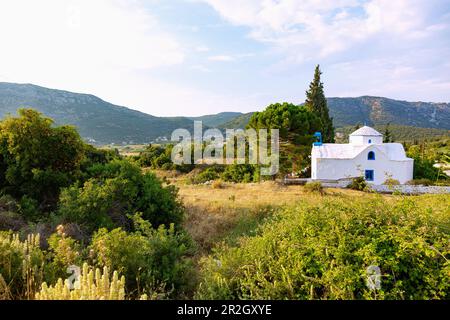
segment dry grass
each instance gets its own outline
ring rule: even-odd
[[[202,253],[206,253],[219,242],[223,240],[233,241],[241,235],[253,233],[262,221],[269,216],[278,208],[285,205],[292,205],[302,200],[307,200],[308,203],[318,203],[323,200],[323,196],[319,194],[312,194],[306,191],[303,186],[287,186],[274,182],[265,182],[261,183],[235,184],[221,183],[221,188],[216,188],[212,185],[187,185],[182,183],[176,184],[180,188],[179,193],[187,212],[185,227],[200,246]],[[367,196],[369,194],[350,190],[328,189],[327,196],[346,197],[350,198],[355,197]]]

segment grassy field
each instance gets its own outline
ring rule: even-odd
[[[268,298],[309,299],[423,299],[448,297],[450,288],[447,284],[450,279],[450,195],[424,195],[418,196],[382,195],[343,189],[326,189],[324,194],[309,192],[302,186],[286,186],[276,182],[241,184],[187,185],[183,176],[165,177],[179,187],[179,195],[186,209],[185,227],[199,247],[195,258],[199,285],[196,297],[203,299],[264,299]],[[374,293],[367,289],[362,279],[366,266],[375,260],[382,269],[384,289]]]
[[[175,184],[179,189],[179,196],[186,209],[186,217],[185,226],[194,238],[205,250],[209,250],[217,243],[223,240],[234,240],[235,238],[253,231],[262,222],[276,211],[283,208],[295,206],[299,204],[318,205],[325,201],[342,201],[351,203],[360,200],[381,199],[387,204],[393,204],[404,199],[410,199],[433,210],[450,214],[450,195],[432,195],[410,196],[377,194],[344,189],[327,188],[324,195],[309,192],[301,185],[285,185],[279,182],[269,181],[258,183],[220,183],[219,187],[207,184],[186,184],[184,175],[178,176],[172,175],[166,171],[161,171],[158,175],[165,177],[171,184]]]

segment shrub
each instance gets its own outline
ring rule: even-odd
[[[192,251],[192,245],[189,239],[183,234],[177,234],[172,225],[168,230],[163,226],[155,230],[138,215],[135,221],[139,226],[137,232],[128,234],[119,228],[111,231],[102,228],[94,234],[90,247],[92,260],[96,266],[105,266],[118,271],[126,276],[128,292],[132,295],[138,296],[144,293],[151,295],[162,286],[166,288],[166,294],[175,294],[188,290],[191,281],[192,265],[188,257]]]
[[[400,182],[398,180],[391,178],[389,178],[385,180],[383,184],[385,185],[392,186],[396,185],[400,185]]]
[[[233,182],[237,183],[241,182],[245,183],[258,181],[259,177],[259,173],[258,166],[254,165],[246,164],[235,164],[231,165],[227,165],[222,175],[221,176],[222,180],[229,182]]]
[[[126,215],[142,212],[143,218],[149,221],[152,225],[157,226],[164,224],[168,227],[172,222],[178,227],[182,221],[183,213],[182,205],[177,201],[177,189],[173,186],[163,187],[161,181],[152,173],[148,172],[143,174],[139,167],[125,160],[116,160],[104,165],[94,165],[90,170],[92,177],[81,186],[75,185],[65,189],[61,193],[58,215],[62,223],[72,222],[77,223],[85,230],[91,233],[95,230],[102,227],[110,229],[121,226],[127,230],[131,230],[132,224]]]
[[[404,198],[394,203],[384,201],[383,196],[368,196],[364,198],[340,198],[323,201],[317,205],[301,204],[278,212],[261,227],[256,236],[241,238],[239,247],[221,246],[209,257],[202,261],[201,282],[195,297],[202,299],[429,299],[450,299],[449,230],[450,217],[445,202],[447,196],[415,198]],[[367,268],[372,265],[381,268],[381,289],[374,291],[370,290],[366,284],[368,277]],[[430,199],[435,199],[437,206],[429,207]]]
[[[213,181],[219,178],[219,174],[217,169],[214,167],[208,167],[207,169],[201,172],[195,176],[191,179],[192,183],[197,184],[199,184],[204,183],[209,181]]]
[[[364,178],[365,177],[356,177],[358,178],[353,178],[351,182],[347,187],[347,188],[360,191],[366,191],[368,187],[367,183]]]
[[[211,185],[213,189],[222,189],[224,187],[222,181],[218,180],[216,180],[211,184],[213,185]]]
[[[0,188],[5,192],[19,198],[25,195],[38,201],[43,209],[47,211],[54,209],[58,199],[59,189],[70,185],[79,175],[80,166],[84,156],[84,144],[76,130],[72,127],[68,126],[54,127],[51,119],[44,117],[37,111],[30,109],[18,109],[19,117],[8,117],[0,123]]]
[[[305,184],[304,189],[304,190],[308,192],[313,193],[325,194],[325,191],[321,183],[317,181],[312,181],[314,182],[309,182]]]

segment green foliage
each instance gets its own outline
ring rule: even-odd
[[[38,201],[42,209],[53,209],[57,201],[60,188],[67,186],[74,182],[79,173],[80,164],[84,156],[83,151],[84,145],[75,129],[69,126],[54,127],[51,119],[43,117],[40,113],[31,109],[18,109],[19,117],[9,117],[0,122],[0,187],[2,191],[18,198],[27,196]]]
[[[190,180],[192,180],[191,182],[195,184],[199,184],[204,183],[209,181],[213,181],[219,178],[220,177],[220,173],[224,171],[223,167],[213,166],[207,168],[195,176]]]
[[[152,173],[142,173],[139,167],[125,160],[115,160],[104,165],[100,164],[92,166],[89,170],[92,177],[81,186],[75,185],[65,189],[61,193],[58,215],[64,223],[71,222],[77,223],[85,230],[90,233],[101,227],[110,229],[116,227],[123,227],[128,230],[132,227],[127,215],[142,212],[144,218],[149,221],[152,225],[157,226],[164,224],[168,226],[173,222],[178,227],[182,221],[183,211],[182,207],[176,198],[177,191],[174,186],[163,187],[161,181]]]
[[[160,288],[165,288],[166,294],[178,294],[189,289],[192,273],[192,265],[188,257],[192,250],[192,245],[188,237],[184,234],[176,233],[173,224],[168,229],[161,225],[157,230],[151,228],[150,224],[139,216],[135,216],[135,220],[138,225],[136,233],[127,233],[120,228],[109,231],[100,228],[94,235],[90,246],[91,256],[97,266],[106,266],[122,273],[126,276],[128,292],[136,297],[143,293],[152,294]]]
[[[436,156],[431,150],[426,150],[424,144],[419,145],[414,145],[409,148],[407,152],[408,156],[414,159],[414,168],[413,175],[414,179],[422,179],[437,180],[440,178],[445,178],[438,168],[434,167]]]
[[[383,197],[328,199],[317,205],[303,203],[279,212],[262,226],[255,236],[242,238],[239,247],[222,246],[216,249],[213,255],[202,262],[202,280],[197,293],[197,298],[204,299],[449,299],[450,295],[450,233],[450,213],[447,206],[441,205],[449,199],[444,195],[437,198],[404,198],[394,203],[385,201]],[[367,287],[367,268],[372,265],[378,266],[381,270],[381,289],[374,291]]]
[[[247,127],[255,129],[280,129],[280,138],[288,140],[293,142],[297,141],[305,136],[312,136],[315,131],[320,131],[320,119],[306,108],[302,106],[298,106],[290,103],[277,103],[268,106],[263,112],[255,112],[252,116]]]
[[[142,167],[161,168],[164,164],[168,163],[172,164],[171,157],[172,146],[162,147],[164,146],[150,144],[144,151],[140,153],[138,162]]]
[[[367,183],[364,178],[365,177],[355,177],[357,178],[353,178],[351,182],[347,187],[347,188],[359,191],[366,191],[368,187]]]
[[[260,177],[260,171],[259,166],[255,165],[245,164],[234,164],[232,165],[227,165],[224,171],[221,176],[221,180],[228,182],[233,182],[237,183],[241,182],[245,183],[252,182],[258,182]]]
[[[390,129],[390,123],[388,123],[385,128],[385,130],[383,136],[383,143],[392,143],[394,141],[392,137],[392,135]]]
[[[81,164],[81,169],[84,174],[92,165],[98,164],[105,164],[115,159],[120,159],[122,158],[119,153],[117,149],[112,150],[110,149],[98,149],[91,145],[85,144],[84,149],[84,154],[85,156]]]
[[[322,131],[321,122],[320,118],[315,114],[303,106],[298,106],[289,103],[277,104],[269,105],[263,112],[257,112],[252,115],[247,127],[255,129],[280,129],[280,168],[281,174],[289,172],[302,170],[310,165],[310,159],[311,147],[314,140],[313,134],[317,131]]]
[[[314,78],[310,84],[309,89],[306,93],[306,98],[305,105],[309,111],[313,113],[319,117],[321,122],[321,129],[323,140],[323,142],[331,143],[334,142],[334,134],[333,119],[329,115],[329,111],[326,98],[324,92],[323,88],[323,84],[321,81],[321,74],[320,67],[318,64],[315,69]]]

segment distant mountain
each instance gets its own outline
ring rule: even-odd
[[[95,144],[106,144],[110,143],[123,144],[137,144],[148,143],[160,137],[169,137],[172,131],[177,128],[185,128],[191,130],[193,123],[190,119],[182,117],[166,118],[157,117],[106,102],[95,96],[87,94],[81,94],[46,88],[29,84],[0,83],[0,118],[8,114],[15,115],[18,108],[33,108],[54,119],[57,124],[71,124],[77,127],[82,137]]]
[[[218,128],[223,129],[244,129],[245,127],[248,123],[251,117],[254,113],[255,112],[251,112],[249,113],[241,114],[230,120],[224,123],[218,125]]]
[[[389,123],[401,125],[429,128],[450,129],[450,103],[434,103],[401,101],[380,97],[363,96],[356,98],[328,98],[328,105],[330,110],[330,114],[333,118],[335,127],[342,127],[348,125],[353,125],[358,123],[372,126]]]
[[[189,119],[197,121],[202,121],[204,126],[205,125],[211,127],[216,127],[228,122],[229,121],[244,114],[237,112],[220,112],[222,113],[207,115],[196,117],[189,117]]]
[[[366,124],[370,126],[384,125],[388,123],[406,126],[421,127],[423,128],[450,129],[450,103],[434,103],[401,101],[380,97],[363,96],[355,98],[327,98],[330,114],[333,118],[334,126],[337,128],[358,124]],[[244,128],[248,122],[253,113],[248,113],[240,115],[226,123],[220,125],[221,128]]]
[[[157,117],[109,103],[95,96],[45,88],[30,84],[16,84],[0,82],[0,118],[10,114],[15,115],[18,108],[33,108],[54,119],[57,124],[71,124],[76,126],[84,139],[95,144],[141,144],[159,141],[169,138],[172,131],[178,128],[193,129],[193,120],[202,120],[205,129],[209,127],[228,128],[233,129],[245,127],[253,113],[225,112],[197,117]],[[450,103],[442,103],[408,102],[379,97],[364,96],[356,98],[328,98],[328,103],[335,127],[340,128],[360,123],[378,127],[389,122],[393,125],[428,128],[445,129],[444,134],[450,130]],[[407,129],[402,128],[399,132],[411,132],[411,128]],[[439,135],[441,131],[433,131],[433,135]],[[421,131],[421,136],[425,133],[430,131]]]
[[[393,124],[389,124],[389,129],[392,139],[397,142],[408,142],[421,141],[428,140],[426,141],[439,140],[445,137],[450,137],[450,130],[443,129],[429,128],[423,128],[411,126],[406,126]],[[341,127],[336,129],[336,135],[337,137],[336,142],[339,143],[348,142],[348,138],[349,134],[355,131],[355,126],[354,125],[350,126]],[[375,125],[374,128],[380,132],[384,134],[386,129],[386,125]]]

